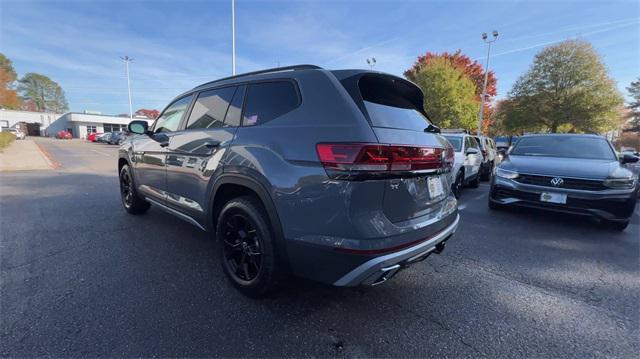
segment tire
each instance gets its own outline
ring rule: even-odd
[[[150,207],[150,203],[145,200],[137,193],[130,167],[127,163],[121,168],[119,177],[121,198],[123,206],[128,213],[135,215],[144,214]]]
[[[622,221],[608,221],[604,220],[603,223],[606,227],[615,230],[619,231],[623,231],[626,229],[630,222],[630,220]]]
[[[480,179],[480,175],[479,172],[471,182],[469,182],[469,187],[472,188],[477,188],[479,187]]]
[[[462,172],[458,172],[458,173],[454,182],[452,185],[452,192],[457,200],[458,199],[459,199],[462,193],[463,189],[464,174]]]
[[[275,242],[266,212],[261,202],[253,196],[243,196],[231,200],[225,204],[218,216],[216,230],[216,237],[219,243],[219,250],[222,267],[226,276],[238,290],[249,297],[260,298],[270,294],[278,288],[284,277],[283,264],[278,259]]]
[[[493,163],[489,162],[485,168],[480,179],[482,181],[489,181],[491,177],[493,167]]]

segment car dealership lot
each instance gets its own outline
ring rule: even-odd
[[[638,210],[626,232],[606,230],[590,219],[529,211],[488,211],[486,185],[464,191],[460,203],[461,223],[455,238],[448,243],[443,255],[433,255],[382,285],[371,288],[336,288],[296,279],[282,291],[264,301],[246,298],[233,289],[222,273],[213,241],[198,229],[156,209],[139,218],[127,215],[121,207],[116,172],[116,146],[83,142],[41,139],[37,140],[62,166],[56,170],[0,174],[1,248],[0,352],[2,356],[228,356],[450,356],[454,357],[503,356],[581,357],[603,355],[629,358],[638,352],[640,283],[639,244],[640,220]]]

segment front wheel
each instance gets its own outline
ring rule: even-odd
[[[493,164],[492,162],[489,162],[482,173],[481,180],[484,181],[489,181],[491,177],[492,174]]]
[[[150,207],[150,203],[146,201],[138,195],[130,168],[128,164],[125,164],[121,169],[119,179],[122,204],[128,213],[136,215],[145,213]]]
[[[463,185],[463,181],[464,176],[462,172],[459,172],[456,177],[455,181],[452,185],[452,191],[456,199],[459,199],[462,193]]]
[[[233,199],[224,206],[217,219],[216,236],[220,245],[220,252],[223,270],[234,286],[244,294],[251,297],[263,297],[277,288],[283,277],[281,266],[277,259],[275,244],[266,213],[261,203],[255,198],[251,196],[247,196]]]

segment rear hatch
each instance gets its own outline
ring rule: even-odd
[[[383,178],[385,182],[383,201],[383,209],[386,216],[393,222],[401,222],[440,210],[450,191],[449,177],[448,173],[453,162],[453,151],[447,140],[438,134],[425,131],[430,125],[423,107],[423,93],[414,83],[391,75],[369,72],[360,73],[349,76],[347,72],[335,71],[336,75],[366,117],[379,142],[383,145],[388,157],[392,158],[388,175]]]

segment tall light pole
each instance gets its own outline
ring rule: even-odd
[[[482,93],[481,98],[479,114],[479,119],[477,133],[478,137],[482,135],[482,126],[483,120],[484,106],[486,95],[486,90],[488,78],[489,68],[489,64],[491,47],[492,43],[496,41],[498,36],[498,33],[495,29],[492,33],[494,39],[488,40],[488,34],[483,32],[482,37],[483,41],[488,44],[488,48],[484,80]]]
[[[231,14],[232,20],[231,18],[232,26],[232,75],[236,75],[236,68],[235,47],[235,0],[231,0]]]
[[[373,58],[367,58],[366,61],[368,65],[369,65],[372,70],[376,63],[376,61],[375,57],[371,57]]]
[[[129,68],[129,62],[133,61],[133,58],[131,58],[125,55],[125,56],[120,58],[125,62],[125,66],[127,81],[128,92],[129,110],[130,120],[132,120],[132,100],[130,83]]]

